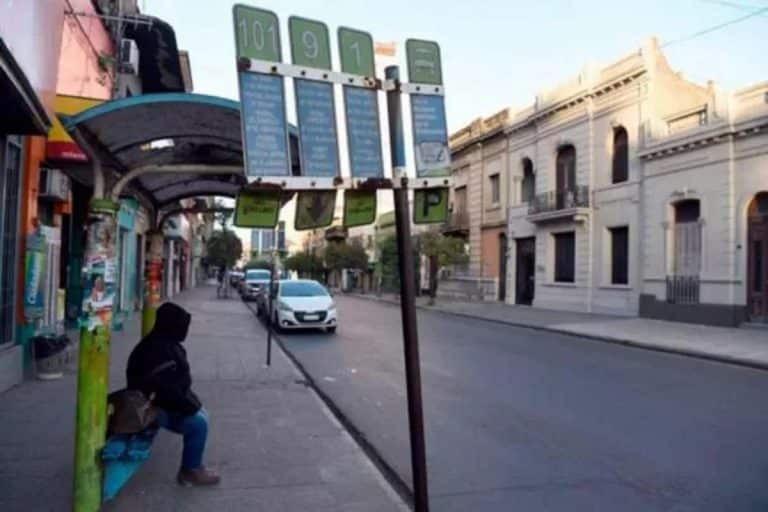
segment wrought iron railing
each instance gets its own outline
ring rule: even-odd
[[[666,277],[666,292],[667,302],[677,304],[698,304],[700,299],[700,281],[699,276],[689,276],[673,275]]]
[[[541,194],[535,196],[529,206],[529,214],[533,214],[557,211],[575,208],[587,208],[590,204],[589,186],[579,186],[571,189],[551,191]]]

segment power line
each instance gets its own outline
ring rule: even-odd
[[[701,2],[729,7],[737,9],[744,11],[751,11],[756,9],[760,9],[760,6],[754,5],[750,5],[724,0],[698,0]]]
[[[667,42],[661,45],[662,48],[688,41],[695,38],[699,37],[746,20],[764,13],[768,12],[768,7],[765,7],[748,14],[722,23],[702,30],[681,38]]]

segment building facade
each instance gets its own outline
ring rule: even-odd
[[[754,240],[761,239],[760,207],[768,176],[768,166],[761,164],[760,134],[766,117],[760,107],[766,99],[760,86],[726,96],[713,85],[695,85],[671,69],[654,38],[641,49],[603,68],[586,66],[578,76],[553,89],[538,94],[534,105],[514,114],[504,111],[488,119],[479,120],[452,136],[455,181],[452,193],[452,219],[445,231],[468,239],[471,249],[469,277],[477,282],[494,277],[496,300],[553,309],[674,319],[734,325],[743,320],[748,305],[745,284],[753,267],[752,281],[764,281],[764,257]],[[496,215],[503,217],[506,230],[495,232]],[[743,138],[743,142],[728,142],[728,137]],[[718,198],[705,199],[706,194],[721,194]],[[746,255],[750,239],[753,256]],[[750,128],[742,137],[740,125]],[[718,132],[718,140],[707,136]]]

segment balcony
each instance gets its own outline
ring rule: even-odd
[[[539,223],[567,219],[571,219],[577,222],[584,222],[591,211],[590,204],[590,191],[588,186],[580,186],[572,189],[548,192],[543,194],[536,195],[530,204],[527,218],[530,222]]]
[[[465,235],[469,233],[469,213],[465,210],[450,212],[447,222],[443,225],[442,230],[444,234]]]

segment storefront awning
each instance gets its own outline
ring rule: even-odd
[[[165,93],[138,96],[107,102],[72,116],[59,115],[65,128],[89,155],[96,158],[122,176],[133,170],[140,168],[149,171],[138,176],[131,185],[137,186],[158,209],[186,197],[218,195],[233,197],[246,182],[243,168],[239,103],[228,99],[191,93]],[[298,174],[297,136],[294,129],[291,134],[292,172]]]

